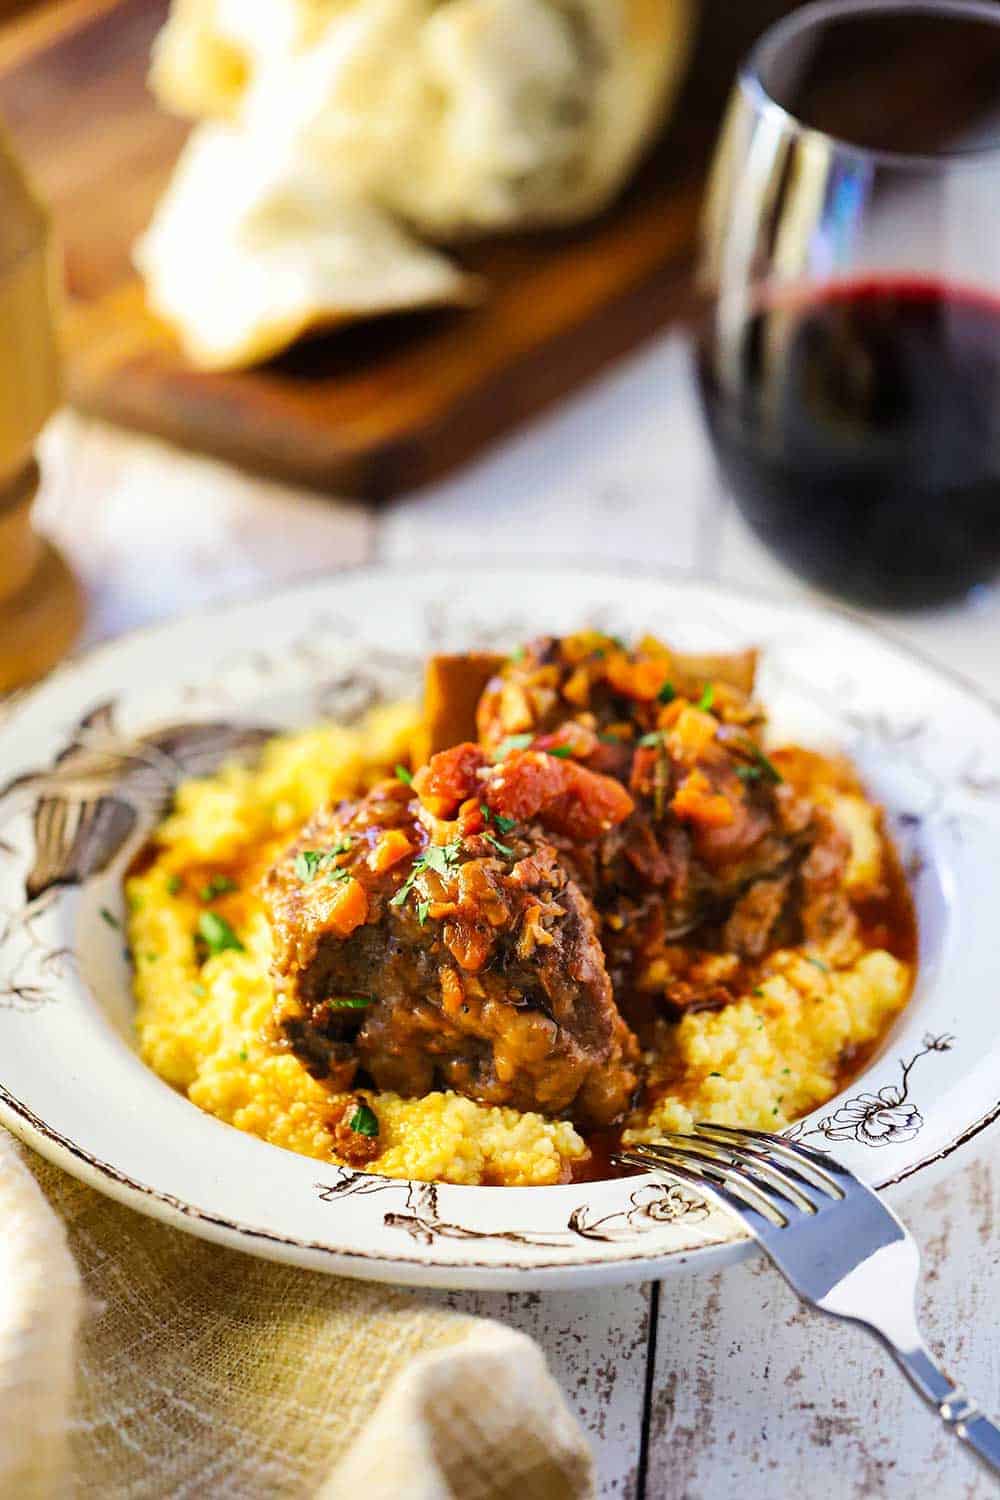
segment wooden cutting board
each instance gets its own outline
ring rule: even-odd
[[[130,244],[146,224],[185,134],[183,125],[158,111],[144,84],[150,44],[166,12],[166,0],[62,0],[0,29],[0,109],[37,183],[51,203],[65,253],[70,304],[65,333],[67,390],[77,407],[278,478],[375,501],[439,475],[692,306],[691,261],[702,177],[729,78],[746,41],[781,4],[751,4],[736,23],[728,0],[716,6],[723,28],[703,17],[702,41],[674,123],[619,203],[599,220],[574,231],[514,236],[475,245],[461,259],[489,281],[490,295],[481,307],[389,317],[315,338],[262,368],[237,374],[198,373],[185,362],[166,329],[149,315],[129,259]]]

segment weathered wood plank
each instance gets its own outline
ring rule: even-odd
[[[950,1500],[986,1500],[995,1486],[917,1398],[880,1347],[860,1330],[805,1310],[771,1266],[759,1257],[709,1277],[672,1278],[662,1284],[651,1420],[648,1495],[680,1500],[747,1500],[747,1496],[790,1496],[808,1491],[827,1500],[895,1500],[933,1492]],[[976,1160],[955,1177],[904,1204],[904,1215],[922,1247],[925,1271],[919,1304],[924,1332],[953,1375],[987,1408],[1000,1412],[1000,1347],[995,1332],[1000,1275],[994,1253],[1000,1178],[995,1155]]]

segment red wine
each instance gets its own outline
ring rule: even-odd
[[[863,603],[884,607],[911,607],[946,601],[1000,571],[1000,300],[929,280],[869,277],[816,288],[809,296],[770,296],[742,325],[736,348],[723,357],[716,332],[700,345],[699,374],[705,412],[721,467],[747,520],[771,548],[815,583]]]

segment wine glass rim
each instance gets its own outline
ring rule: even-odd
[[[814,139],[877,165],[929,169],[973,165],[1000,155],[1000,136],[986,143],[952,147],[929,153],[867,147],[805,123],[772,95],[763,77],[764,68],[793,37],[819,23],[842,20],[847,17],[921,14],[986,22],[1000,30],[1000,7],[995,0],[813,0],[770,26],[754,44],[741,69],[738,82],[758,111],[778,119],[787,133],[801,139]]]

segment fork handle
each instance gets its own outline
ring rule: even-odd
[[[906,1349],[886,1340],[889,1352],[922,1398],[933,1407],[948,1428],[970,1447],[983,1464],[996,1476],[1000,1476],[1000,1427],[980,1412],[977,1406],[937,1363],[922,1344]]]

